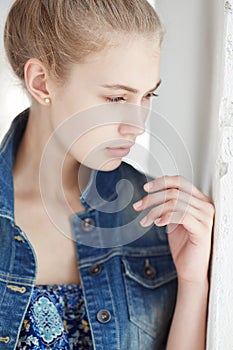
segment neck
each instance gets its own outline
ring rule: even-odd
[[[67,199],[74,196],[79,198],[80,193],[87,183],[89,173],[89,169],[82,167],[82,181],[80,181],[78,174],[81,165],[68,153],[65,155],[61,145],[60,146],[55,137],[51,137],[53,131],[48,113],[42,108],[35,111],[32,106],[30,111],[27,125],[16,155],[13,172],[14,174],[14,184],[16,193],[27,193],[36,197],[43,195],[44,192],[51,200],[64,198],[64,194]]]

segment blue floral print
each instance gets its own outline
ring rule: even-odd
[[[33,310],[36,323],[37,321],[39,331],[43,340],[48,343],[52,342],[56,338],[61,335],[63,327],[62,321],[60,317],[54,304],[46,297],[43,296],[39,298],[39,299],[35,304],[33,308]]]
[[[46,286],[35,286],[28,310],[23,323],[17,347],[16,350],[49,350],[53,349],[72,350],[93,350],[90,328],[88,321],[81,287],[74,285],[50,285]]]

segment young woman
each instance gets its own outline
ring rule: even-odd
[[[158,16],[146,0],[56,0],[17,0],[10,9],[5,28],[5,47],[11,66],[26,88],[31,98],[31,106],[14,120],[2,143],[0,156],[0,349],[85,349],[108,350],[126,349],[161,350],[204,350],[206,325],[208,286],[208,274],[214,207],[210,200],[182,176],[166,176],[155,179],[149,179],[122,160],[143,131],[150,100],[160,82],[160,48],[163,37],[163,30]]]

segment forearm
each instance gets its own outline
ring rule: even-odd
[[[208,297],[208,287],[209,289],[208,281],[201,283],[189,283],[185,282],[178,284],[178,291],[176,307],[170,331],[166,350],[205,350],[206,332],[207,311]]]

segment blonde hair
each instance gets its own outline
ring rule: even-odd
[[[116,44],[116,39],[121,33],[126,41],[128,35],[137,34],[141,34],[149,38],[157,38],[160,44],[163,39],[164,29],[156,12],[147,0],[16,0],[12,6],[8,15],[4,32],[4,42],[7,56],[12,67],[17,76],[23,81],[24,79],[24,66],[28,59],[32,58],[37,58],[43,62],[51,75],[59,81],[64,80],[69,72],[69,64],[74,63],[82,63],[89,54],[98,52],[109,45]]]

